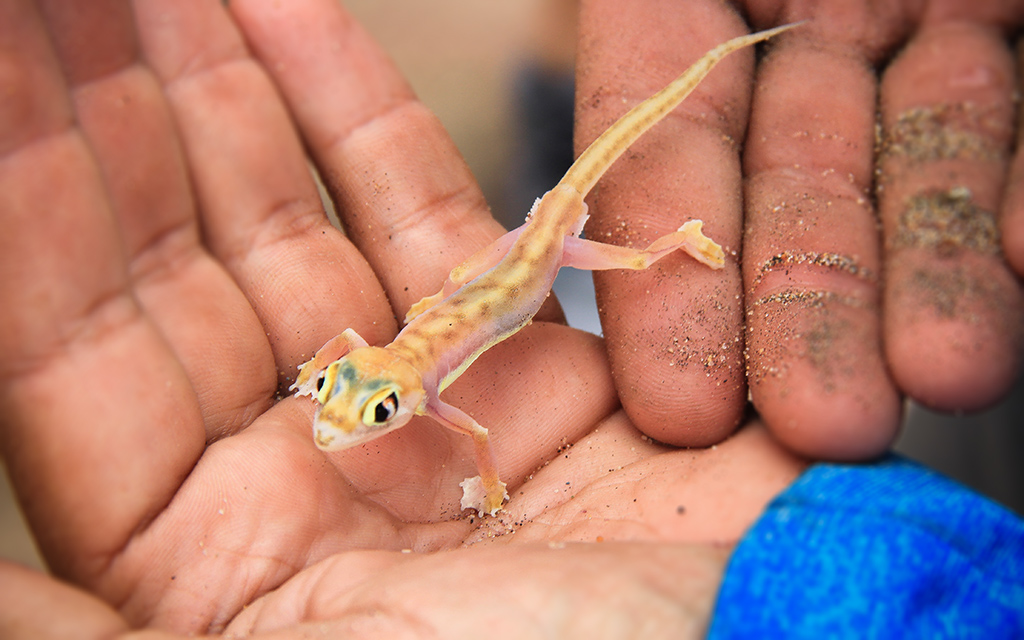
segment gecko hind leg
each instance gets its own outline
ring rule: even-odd
[[[350,328],[330,340],[321,347],[311,359],[299,367],[299,373],[295,382],[288,389],[295,391],[297,396],[308,395],[314,398],[318,392],[317,385],[318,375],[333,362],[344,356],[353,349],[368,346],[367,342],[352,329]]]
[[[442,425],[454,431],[471,436],[474,442],[476,463],[480,476],[465,479],[460,485],[464,491],[461,503],[461,509],[475,509],[481,517],[486,514],[493,516],[500,510],[508,496],[505,483],[500,481],[496,463],[489,440],[488,431],[467,414],[435,397],[427,403],[426,413]]]
[[[681,249],[703,264],[718,270],[724,266],[724,252],[718,244],[704,235],[702,231],[703,222],[692,219],[680,227],[677,231],[658,238],[649,247],[641,250],[595,242],[573,237],[566,237],[563,252],[562,265],[587,270],[601,270],[620,269],[643,270],[669,253]]]

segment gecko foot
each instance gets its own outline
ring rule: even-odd
[[[506,483],[499,481],[500,496],[495,491],[493,495],[489,495],[480,476],[465,479],[460,485],[464,491],[461,503],[461,509],[475,509],[481,518],[486,514],[494,516],[501,508],[505,500],[509,498],[506,488]]]
[[[308,395],[315,399],[319,390],[319,380],[321,372],[328,368],[330,364],[344,356],[354,349],[368,346],[365,340],[357,333],[350,327],[323,345],[310,360],[300,366],[296,381],[288,389],[294,391],[296,396]]]
[[[677,234],[682,234],[686,241],[680,246],[684,251],[700,262],[714,269],[721,269],[724,265],[724,252],[721,246],[706,236],[702,232],[703,222],[699,220],[690,220],[677,229]]]
[[[299,367],[299,373],[295,383],[289,387],[289,391],[294,391],[296,396],[301,396],[306,395],[315,398],[317,393],[317,379],[322,368],[314,357]]]

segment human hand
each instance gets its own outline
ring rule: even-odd
[[[275,638],[343,637],[348,638],[414,638],[434,636],[448,638],[536,638],[650,637],[703,638],[729,549],[700,545],[633,543],[609,543],[558,547],[522,546],[513,550],[503,546],[433,554],[399,554],[371,551],[339,554],[298,574],[295,578],[242,612],[226,631],[232,637]],[[33,571],[0,562],[0,630],[8,640],[45,640],[51,638],[129,638],[130,626],[111,606],[85,592]],[[186,635],[152,628],[146,638],[178,638]]]
[[[3,459],[50,569],[113,605],[128,624],[181,632],[217,630],[302,631],[304,622],[409,621],[459,625],[475,633],[523,607],[523,617],[545,611],[544,629],[616,615],[695,622],[708,615],[728,548],[803,466],[753,425],[714,450],[682,452],[644,439],[620,412],[600,340],[542,321],[484,355],[446,396],[488,427],[512,500],[499,520],[460,517],[458,481],[474,472],[469,441],[423,419],[359,449],[326,455],[311,442],[309,400],[278,396],[299,363],[328,338],[350,326],[373,343],[385,343],[396,331],[395,314],[438,285],[449,268],[500,233],[451,142],[380,52],[333,0],[215,2],[16,0],[0,5],[1,70],[9,99],[0,113],[0,203],[7,232],[0,240],[0,386]],[[56,594],[51,602],[77,602],[111,625],[122,624],[96,601],[6,568],[10,619],[31,612],[52,616],[53,607],[32,607],[31,594]],[[323,214],[301,145],[309,149],[337,202],[349,239],[332,229]],[[679,591],[651,593],[667,575]],[[605,546],[559,548],[563,543],[600,540]],[[614,588],[619,608],[599,597]]]
[[[591,237],[642,246],[689,215],[706,220],[708,235],[736,253],[723,278],[682,260],[664,260],[646,272],[594,274],[615,379],[625,410],[640,429],[657,440],[694,447],[720,441],[741,421],[748,392],[772,434],[792,449],[813,457],[865,459],[889,447],[900,423],[902,393],[937,410],[974,410],[993,404],[1013,385],[1021,354],[1024,305],[1012,268],[1024,276],[1024,153],[1012,157],[1014,63],[1004,36],[1024,19],[1024,4],[997,1],[870,4],[805,3],[751,0],[742,4],[751,27],[723,3],[619,2],[583,1],[577,84],[578,144],[586,144],[623,111],[656,90],[709,48],[739,33],[807,19],[806,25],[772,39],[752,86],[753,54],[741,51],[722,62],[677,112],[638,142],[605,177],[592,204]],[[876,164],[875,115],[879,99],[882,137]],[[1002,253],[995,226],[1001,217]]]

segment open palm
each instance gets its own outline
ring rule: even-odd
[[[278,396],[301,361],[333,334],[352,326],[374,344],[394,337],[397,314],[437,285],[450,267],[500,233],[468,171],[436,119],[418,102],[381,52],[334,2],[231,4],[250,41],[245,42],[221,3],[137,3],[5,2],[0,20],[15,65],[8,74],[24,102],[4,113],[2,190],[7,232],[3,243],[4,309],[2,332],[6,460],[34,531],[51,569],[111,602],[129,621],[182,631],[220,629],[256,598],[292,580],[247,617],[271,626],[307,619],[293,613],[317,582],[314,600],[338,608],[352,585],[403,557],[366,555],[364,551],[440,551],[486,537],[527,542],[616,540],[734,541],[766,501],[795,475],[798,466],[756,429],[714,453],[678,452],[643,439],[620,412],[601,340],[558,324],[558,306],[546,307],[533,327],[485,355],[445,396],[489,427],[513,500],[501,517],[480,522],[458,511],[459,481],[474,473],[470,443],[423,418],[363,448],[327,455],[312,445],[310,401]],[[500,611],[506,599],[481,587],[533,561],[583,581],[605,563],[599,550],[569,551],[524,545],[522,555],[466,550],[448,566],[469,599],[476,594]],[[711,459],[722,492],[735,493],[728,474],[755,467],[766,481],[734,503],[734,513],[712,517],[711,492],[694,492]],[[348,238],[329,225],[308,168],[302,142],[309,147],[335,196]],[[708,550],[704,602],[709,607],[725,552]],[[255,47],[289,100],[287,108],[248,47]],[[668,559],[646,554],[652,576]]]
[[[0,200],[6,235],[0,237],[0,368],[4,459],[44,555],[55,573],[95,593],[131,623],[178,631],[302,631],[302,623],[333,620],[337,629],[388,632],[441,628],[473,638],[489,623],[511,638],[546,629],[588,637],[612,619],[672,632],[701,631],[732,543],[803,466],[755,423],[715,448],[691,452],[653,443],[619,409],[620,392],[645,432],[675,443],[686,430],[712,442],[726,437],[742,415],[745,390],[738,352],[743,322],[733,302],[713,324],[726,339],[725,356],[686,372],[708,380],[696,389],[674,381],[667,392],[629,384],[636,371],[663,383],[677,359],[657,343],[622,340],[631,292],[682,288],[687,300],[740,299],[739,266],[727,268],[728,285],[683,256],[668,258],[649,278],[603,285],[615,376],[600,339],[562,326],[556,303],[543,309],[534,325],[485,354],[444,396],[492,431],[494,448],[512,499],[499,517],[480,520],[458,510],[461,479],[475,474],[469,442],[424,418],[360,448],[327,455],[312,444],[310,401],[282,396],[298,365],[330,337],[351,326],[373,345],[391,340],[407,307],[436,288],[451,267],[501,234],[454,145],[375,45],[333,0],[235,0],[231,2],[16,0],[0,3],[3,87],[11,99],[0,110]],[[724,61],[711,95],[730,82],[746,96],[752,57]],[[868,445],[855,445],[853,457],[884,448],[895,420],[889,415],[867,421]],[[313,158],[336,205],[347,235],[329,225],[305,154]],[[124,622],[94,599],[79,608],[110,628]],[[606,216],[620,209],[622,173],[601,196]],[[717,223],[738,244],[739,219]],[[0,595],[14,603],[23,593],[0,581]],[[582,131],[607,125],[591,111]],[[736,162],[721,175],[740,181]]]

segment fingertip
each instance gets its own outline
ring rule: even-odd
[[[1024,332],[1020,319],[1024,312],[1019,286],[994,257],[973,256],[956,263],[947,263],[916,250],[891,263],[892,282],[897,285],[887,293],[888,305],[885,322],[886,348],[893,376],[906,393],[926,406],[941,411],[973,411],[985,408],[1002,398],[1012,386],[1020,361],[1020,349]]]
[[[1003,398],[1012,386],[1019,359],[1012,350],[1001,349],[995,344],[983,344],[978,336],[977,328],[950,322],[944,324],[915,327],[914,336],[902,331],[893,341],[889,348],[893,376],[900,388],[924,406],[940,411],[969,412],[985,409]],[[935,349],[931,345],[951,345],[954,349]]]
[[[605,319],[609,357],[615,382],[623,407],[634,424],[646,435],[657,441],[676,446],[693,447],[709,446],[728,438],[743,418],[746,396],[739,329],[741,322],[736,295],[728,295],[726,285],[708,286],[721,275],[695,264],[696,273],[658,279],[659,274],[617,274],[630,277],[633,284],[613,287],[619,308],[630,309],[630,316]],[[678,278],[691,282],[691,286],[683,290],[672,290],[672,281]]]
[[[766,322],[752,321],[748,355],[748,376],[754,405],[775,437],[794,452],[813,458],[854,461],[869,459],[884,452],[895,439],[902,413],[900,397],[882,361],[877,328],[872,309],[846,308],[840,301],[812,303],[818,308],[797,308],[782,310]]]
[[[788,292],[756,300],[749,317],[748,374],[754,405],[773,434],[791,450],[810,457],[837,460],[863,460],[881,454],[894,440],[901,416],[900,398],[886,370],[882,357],[875,307],[852,298],[840,299],[831,294]]]
[[[679,382],[695,390],[654,411],[649,407],[649,399],[653,397],[664,397],[677,392],[675,387],[668,389],[647,388],[648,393],[641,395],[621,393],[623,406],[632,423],[645,435],[655,441],[677,447],[692,448],[703,448],[723,442],[734,432],[741,422],[744,415],[744,384],[730,381],[726,390],[719,389],[714,394],[706,393],[707,387],[698,383],[689,385],[685,376]],[[713,396],[714,401],[708,401]]]
[[[857,394],[840,393],[836,394],[821,393],[811,385],[806,385],[788,397],[763,398],[759,408],[762,418],[775,438],[792,451],[810,458],[840,461],[861,461],[871,459],[885,452],[896,438],[902,414],[899,397],[889,384]],[[798,405],[799,411],[791,410]]]

